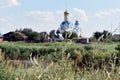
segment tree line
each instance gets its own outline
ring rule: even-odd
[[[82,36],[78,36],[76,33],[72,32],[69,32],[65,31],[61,33],[59,30],[55,31],[57,30],[51,30],[49,33],[45,32],[39,32],[41,33],[32,30],[31,28],[26,28],[22,29],[17,29],[14,31],[13,32],[9,32],[3,35],[4,36],[4,40],[7,41],[20,41],[35,42],[52,42],[57,40],[61,40],[60,35],[58,34],[62,34],[61,35],[65,41],[66,38],[67,39],[76,39],[81,37]],[[112,33],[106,30],[103,30],[103,32],[99,32],[99,31],[94,32],[92,37],[89,38],[90,42],[112,42],[110,41],[118,42],[120,41],[120,37],[113,37]]]
[[[92,37],[90,37],[90,41],[93,42],[119,42],[120,40],[120,34],[118,34],[118,36],[113,35],[112,33],[106,30],[103,30],[103,32],[98,31],[94,32]]]
[[[7,41],[20,41],[35,42],[45,42],[56,41],[54,40],[59,39],[58,35],[59,36],[58,34],[61,34],[64,39],[73,39],[78,37],[76,33],[72,32],[73,33],[67,32],[66,31],[62,33],[58,30],[57,31],[55,30],[51,30],[49,33],[45,32],[39,32],[41,33],[32,30],[31,28],[26,28],[22,29],[16,29],[15,31],[11,32],[9,32],[3,35],[4,36],[4,40]]]

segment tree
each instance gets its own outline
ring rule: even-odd
[[[44,42],[48,41],[48,36],[47,32],[41,32],[40,35],[40,42]]]
[[[108,31],[104,30],[103,33],[104,37],[103,35],[104,40],[110,39],[112,36],[112,34]]]
[[[9,41],[23,41],[24,39],[24,38],[23,34],[16,32],[10,32],[3,35],[4,36],[4,40]]]
[[[105,41],[110,42],[111,40],[111,38],[112,34],[108,31],[104,30],[103,32],[98,32],[98,31],[94,33],[93,38],[92,39],[96,38],[97,41]]]
[[[55,39],[55,30],[51,30],[49,34],[49,36],[51,39]]]
[[[26,35],[27,36],[31,35],[32,31],[33,32],[31,28],[23,28],[25,29],[20,29],[18,30],[17,28],[15,32],[20,32]]]
[[[71,34],[70,39],[78,38],[78,37],[77,33],[73,32],[72,31],[72,36]]]
[[[72,32],[64,31],[62,34],[65,39],[73,39],[78,37],[78,35],[74,32]]]
[[[60,31],[58,30],[57,29],[56,34],[60,34]]]
[[[40,41],[39,37],[40,39],[39,33],[35,32],[31,32],[30,34],[29,32],[29,35],[27,39],[27,41],[34,42],[39,42]]]
[[[72,33],[67,31],[64,31],[62,34],[64,38],[65,39],[69,39]]]
[[[93,33],[95,34],[93,36],[97,39],[99,39],[100,36],[102,36],[102,32],[97,32],[99,31]]]
[[[27,37],[27,39],[26,40],[30,42],[39,42],[40,41],[40,37],[39,33],[34,31],[30,28],[23,28],[25,29],[20,29],[15,31],[20,32],[26,35]]]

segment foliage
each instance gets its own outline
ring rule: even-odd
[[[74,58],[78,56],[79,54],[78,60],[83,58],[82,62],[84,59],[84,57],[82,53],[78,50],[74,50],[74,51],[70,53],[73,54],[71,59],[67,58],[66,57],[63,49],[62,53],[55,53],[42,56],[41,56],[40,60],[38,60],[39,64],[40,65],[36,66],[29,63],[17,60],[15,62],[8,60],[7,60],[0,62],[0,80],[119,80],[120,78],[120,67],[114,67],[114,63],[113,65],[110,61],[107,63],[111,63],[108,65],[102,65],[103,68],[98,68],[100,64],[99,63],[100,59],[99,57],[98,61],[96,61],[97,59],[93,60],[93,61],[89,59],[91,61],[86,61],[86,64],[89,64],[83,68],[80,68],[78,67],[74,64],[73,63]],[[96,69],[95,70],[94,65],[96,65],[99,64]],[[88,62],[92,61],[93,63],[91,64]],[[93,57],[92,55],[91,57]]]
[[[96,42],[98,40],[94,37],[91,37],[89,38],[90,42]]]
[[[71,53],[72,51],[77,50],[81,52],[81,54],[85,55],[87,53],[93,50],[97,49],[99,51],[97,52],[105,53],[103,54],[107,57],[109,57],[108,54],[109,52],[109,55],[115,52],[115,49],[114,48],[118,45],[116,44],[111,44],[113,45],[108,44],[104,44],[104,47],[103,44],[90,44],[82,45],[70,42],[64,42],[48,43],[31,43],[15,42],[7,43],[9,42],[2,42],[4,43],[0,43],[0,47],[2,50],[2,52],[5,52],[6,59],[8,57],[14,59],[28,59],[28,56],[32,53],[40,54],[41,55],[45,55],[50,54],[55,52],[57,53],[61,53],[63,50],[67,55],[67,53]],[[99,54],[98,55],[99,57]]]
[[[34,42],[39,42],[40,41],[39,36],[40,38],[39,33],[35,32],[31,32],[28,37],[27,40],[27,41]]]
[[[97,40],[102,34],[102,32],[97,32],[99,31],[95,32],[94,33],[93,38],[94,36]]]
[[[23,41],[24,39],[23,35],[20,33],[14,32],[10,32],[3,35],[4,36],[4,40],[9,41]]]
[[[33,32],[31,28],[26,28],[22,29],[16,30],[16,32],[20,32],[26,35],[27,36],[28,36]]]
[[[115,48],[119,53],[120,51],[120,45],[119,45]]]
[[[105,30],[104,30],[102,34],[104,34],[103,38],[105,39],[110,38],[111,38],[112,34],[111,36],[111,33]]]
[[[111,40],[114,42],[120,42],[120,38],[112,38]]]
[[[72,36],[71,34],[70,39],[74,39],[79,37],[78,36],[77,33],[73,32],[72,31]]]
[[[40,41],[40,37],[39,33],[34,31],[30,28],[23,28],[25,29],[16,30],[16,32],[19,32],[26,35],[24,36],[27,36],[27,39],[25,39],[29,42],[39,42]]]
[[[48,36],[47,32],[41,32],[40,35],[40,42],[47,42],[48,38]]]
[[[40,53],[40,57],[38,60],[39,64],[38,66],[34,66],[31,64],[26,62],[26,63],[21,61],[13,62],[10,60],[4,60],[0,61],[0,79],[3,80],[40,80],[38,79],[45,80],[69,80],[75,80],[79,79],[81,80],[83,79],[96,80],[100,79],[105,80],[103,79],[110,80],[119,80],[120,71],[120,67],[118,66],[115,67],[112,61],[111,56],[115,51],[115,49],[114,49],[117,45],[119,43],[109,44],[89,44],[81,45],[73,43],[70,44],[66,42],[48,43],[27,43],[17,42],[13,43],[13,42],[8,43],[6,42],[2,42],[4,43],[0,43],[0,47],[4,53],[5,53],[5,57],[19,57],[17,56],[24,58],[29,56],[31,52],[34,53]],[[70,53],[70,57],[68,57],[67,53]],[[118,49],[119,51],[119,48],[115,48]]]
[[[49,34],[49,36],[51,39],[55,39],[55,30],[51,30]]]
[[[94,33],[93,37],[94,37],[99,41],[108,41],[108,39],[111,39],[111,35],[112,37],[111,33],[105,30],[102,32],[97,32],[99,31],[95,32]]]
[[[65,39],[73,39],[78,37],[78,35],[76,33],[72,32],[70,32],[64,31],[62,34]]]

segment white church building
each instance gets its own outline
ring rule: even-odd
[[[57,29],[61,32],[67,31],[71,32],[75,32],[78,36],[79,38],[81,35],[81,29],[80,29],[78,20],[77,19],[73,25],[73,23],[69,21],[69,15],[70,13],[66,10],[64,13],[64,20],[60,25],[59,29]]]

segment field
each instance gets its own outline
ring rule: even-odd
[[[115,58],[116,57],[116,53],[119,53],[115,49],[119,43],[102,43],[96,44],[98,43],[90,44],[78,44],[70,42],[65,42],[45,43],[33,43],[13,42],[2,42],[4,43],[0,43],[0,50],[1,48],[0,57],[0,80],[119,80],[120,78],[120,63],[115,63],[114,57]],[[30,57],[31,53],[33,55]],[[37,60],[37,64],[36,62]]]

